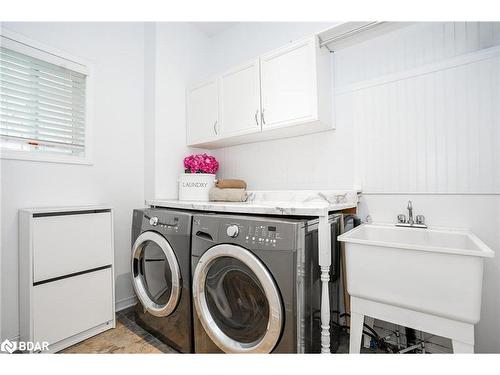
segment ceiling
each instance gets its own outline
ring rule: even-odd
[[[209,37],[211,37],[218,33],[219,33],[238,24],[238,22],[190,22],[195,26],[202,32]]]

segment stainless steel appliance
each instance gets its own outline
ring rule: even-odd
[[[321,289],[318,255],[317,220],[216,214],[195,214],[193,218],[192,241],[192,255],[195,352],[200,353],[291,353],[320,352],[320,322],[319,317]],[[330,215],[332,235],[332,282],[335,286],[331,295],[331,308],[338,312],[339,247],[336,238],[340,232],[342,215]]]
[[[180,352],[189,353],[193,352],[190,266],[191,258],[191,239],[192,213],[169,209],[148,208],[133,210],[132,241],[132,281],[139,302],[135,308],[135,317],[138,324],[164,342]]]

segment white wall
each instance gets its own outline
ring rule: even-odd
[[[207,60],[210,45],[208,38],[194,26],[188,23],[159,23],[146,25],[146,51],[148,55],[146,62],[148,69],[146,77],[146,98],[154,98],[152,103],[146,103],[146,124],[145,167],[147,172],[145,181],[146,191],[146,198],[177,197],[177,181],[179,174],[183,172],[183,158],[191,152],[199,152],[203,150],[189,149],[186,145],[186,136],[185,125],[186,121],[185,92],[187,86],[206,76],[211,66]]]
[[[1,159],[1,263],[2,339],[18,336],[18,209],[23,207],[40,206],[77,205],[107,203],[114,207],[116,284],[116,297],[117,301],[133,296],[129,272],[130,234],[132,209],[143,205],[144,195],[144,166],[143,139],[144,107],[143,103],[144,85],[144,24],[136,23],[3,23],[4,27],[46,44],[92,61],[95,65],[95,86],[93,134],[93,156],[94,162],[92,166],[8,160]]]
[[[155,158],[156,146],[155,136],[156,128],[156,115],[155,111],[156,105],[156,69],[157,65],[156,58],[156,23],[145,23],[144,28],[144,186],[145,198],[155,197],[155,186],[156,162]]]
[[[474,51],[500,45],[500,25],[470,23],[429,23],[409,27],[395,33],[336,52],[332,57],[335,70],[335,119],[337,130],[294,138],[229,147],[215,151],[221,164],[220,177],[239,177],[247,180],[251,189],[308,189],[362,186],[365,193],[360,204],[360,213],[364,219],[369,214],[374,222],[393,222],[397,214],[404,212],[408,199],[412,199],[416,213],[426,214],[429,225],[469,228],[500,254],[499,216],[500,212],[500,161],[498,152],[500,120],[499,106],[500,68],[498,57],[476,62]],[[314,24],[297,28],[294,24],[243,24],[212,37],[214,73],[272,48],[306,35],[315,29]],[[500,298],[498,290],[500,274],[500,256],[486,262],[481,323],[476,328],[477,352],[500,352]],[[470,53],[468,64],[457,65],[453,58]]]

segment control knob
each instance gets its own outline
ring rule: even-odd
[[[158,217],[151,217],[149,221],[150,225],[154,226],[158,225],[159,220]]]
[[[227,231],[226,231],[228,236],[232,238],[233,238],[237,237],[239,233],[239,229],[237,225],[231,225],[227,227]]]

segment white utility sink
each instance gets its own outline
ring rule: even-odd
[[[483,258],[494,256],[494,252],[472,233],[466,231],[406,228],[387,225],[364,224],[338,237],[339,240],[345,242],[347,285],[348,292],[352,296],[426,313],[437,315],[472,324],[478,323],[480,317],[481,297],[483,274]]]
[[[422,229],[381,225],[364,224],[338,237],[339,240],[345,242],[347,289],[351,297],[350,353],[359,353],[363,329],[364,316],[368,316],[426,332],[450,338],[455,353],[474,353],[474,326],[480,318],[484,258],[493,257],[495,253],[470,232],[455,230]]]

